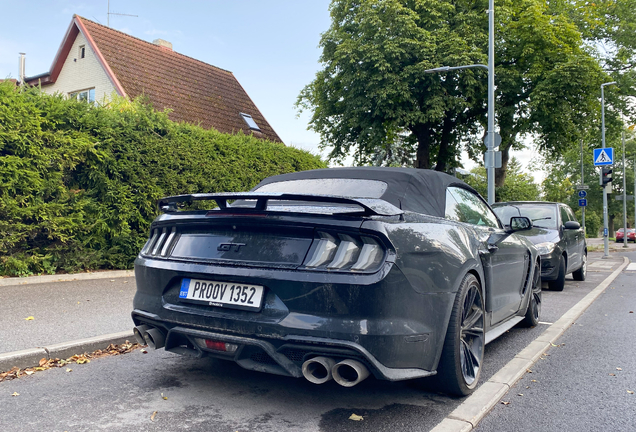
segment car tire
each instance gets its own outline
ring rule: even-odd
[[[587,272],[587,253],[584,253],[583,258],[583,262],[580,268],[572,273],[574,280],[579,281],[585,281]]]
[[[550,281],[548,283],[550,290],[559,291],[563,291],[565,284],[565,275],[566,269],[564,256],[561,256],[559,262],[559,270],[558,275],[556,280]]]
[[[524,319],[518,324],[522,327],[533,327],[538,325],[541,312],[542,292],[541,285],[541,271],[540,264],[536,262],[534,270],[529,301],[529,302]]]
[[[484,301],[480,283],[474,275],[469,273],[463,279],[454,302],[441,356],[435,378],[436,387],[443,392],[459,396],[469,395],[477,386],[481,372],[485,345],[485,326]]]

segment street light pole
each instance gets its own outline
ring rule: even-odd
[[[602,258],[606,259],[609,258],[608,217],[607,187],[603,185],[602,181],[602,170],[601,168],[600,182],[603,187],[603,212],[604,232],[603,231],[604,238],[604,254]],[[602,146],[603,150],[606,147],[605,142],[605,124],[604,101],[604,87],[608,85],[616,84],[616,82],[610,82],[601,84],[602,119]]]
[[[494,40],[494,0],[489,0],[489,35],[488,61],[488,65],[478,64],[452,67],[448,66],[444,66],[426,70],[424,72],[429,73],[446,72],[456,70],[471,68],[483,68],[488,70],[488,118],[487,135],[485,140],[487,148],[484,159],[487,172],[487,200],[489,205],[495,203],[495,149],[496,145],[495,122],[495,83]]]
[[[627,242],[628,238],[627,223],[626,216],[627,218],[627,207],[626,184],[626,180],[625,157],[625,137],[624,126],[623,124],[622,139],[622,153],[623,175],[623,224],[624,234],[623,243],[624,243],[623,247],[628,248]]]
[[[495,91],[494,87],[495,83],[494,54],[494,0],[489,0],[489,43],[488,66],[488,132],[487,130],[488,141],[486,155],[487,180],[488,184],[487,196],[488,203],[492,205],[495,201],[495,133],[494,129],[495,125]]]

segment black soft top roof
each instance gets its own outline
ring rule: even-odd
[[[392,204],[401,209],[439,217],[445,217],[445,208],[446,188],[451,185],[461,187],[477,193],[474,189],[455,177],[438,171],[410,168],[372,167],[349,167],[345,168],[332,168],[311,170],[273,176],[262,180],[252,191],[256,190],[262,186],[273,183],[293,180],[330,178],[359,179],[379,180],[387,183],[387,189],[380,198]],[[320,193],[320,191],[307,190],[308,194]]]

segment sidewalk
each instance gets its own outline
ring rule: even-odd
[[[0,279],[0,353],[0,371],[7,370],[14,366],[26,367],[46,356],[53,350],[60,359],[69,351],[77,350],[69,355],[106,347],[110,343],[120,343],[127,339],[132,340],[132,330],[133,324],[130,316],[135,288],[135,279],[126,273],[118,272],[98,272],[98,279],[86,279],[87,275],[59,275],[58,279],[63,277],[65,281],[50,282],[45,279],[51,277],[7,278]],[[41,348],[29,353],[7,356],[7,353],[32,349]],[[81,280],[71,280],[81,276]]]
[[[636,399],[636,337],[634,330],[636,323],[636,267],[630,264],[562,337],[543,359],[532,368],[532,373],[523,377],[503,400],[506,404],[498,404],[484,421],[474,430],[484,432],[508,430],[559,431],[569,432],[590,431],[633,431],[636,424],[636,413],[634,406]],[[636,252],[626,254],[633,263],[636,259]]]

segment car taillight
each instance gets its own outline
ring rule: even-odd
[[[153,230],[149,239],[141,251],[141,255],[157,256],[166,257],[174,243],[177,234],[176,227],[172,227],[171,229],[165,227],[161,229],[157,228]]]
[[[333,235],[323,232],[318,232],[314,240],[315,247],[311,249],[311,252],[305,261],[305,267],[314,269],[343,270],[359,271],[372,270],[380,266],[384,259],[385,251],[376,239],[365,236],[357,236],[346,234],[341,234]]]

